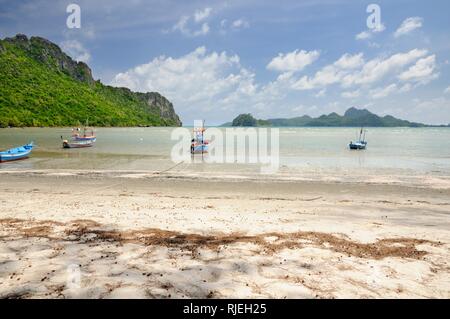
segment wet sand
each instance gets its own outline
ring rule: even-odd
[[[0,171],[0,298],[306,298],[450,298],[450,190],[445,181],[430,187],[426,177],[412,186],[408,182],[391,184],[392,176],[373,176],[370,181],[291,180],[287,179],[222,177],[208,178],[170,173],[61,171]]]

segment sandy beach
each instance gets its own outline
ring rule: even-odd
[[[427,187],[425,178],[423,185],[389,184],[381,176],[378,183],[238,178],[203,178],[167,173],[68,171],[0,171],[0,298],[415,298],[450,298],[450,189],[445,181],[434,188]]]

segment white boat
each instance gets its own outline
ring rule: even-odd
[[[366,131],[361,128],[359,138],[359,140],[355,142],[351,141],[349,144],[349,148],[352,150],[362,150],[366,149],[367,143],[367,141],[365,141],[365,135]]]

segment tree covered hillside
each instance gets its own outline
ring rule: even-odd
[[[181,122],[175,112],[171,103],[159,93],[135,93],[125,88],[116,88],[104,85],[99,81],[94,81],[89,68],[86,64],[74,61],[68,56],[56,45],[45,39],[37,37],[28,38],[22,34],[15,37],[0,40],[0,127],[43,126],[71,126],[83,123],[88,119],[90,125],[101,126],[180,126]]]

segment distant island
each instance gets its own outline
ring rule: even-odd
[[[0,41],[0,127],[46,127],[79,125],[89,120],[89,125],[100,126],[181,126],[181,122],[172,105],[165,97],[156,92],[142,93],[135,93],[126,88],[118,88],[105,85],[93,79],[91,69],[84,63],[75,61],[61,50],[57,45],[41,37],[30,37],[21,34]]]
[[[232,121],[221,125],[223,127],[229,126],[240,127],[254,127],[261,126],[284,127],[362,127],[360,126],[369,127],[436,127],[438,126],[429,125],[398,119],[390,115],[387,115],[382,117],[370,112],[366,109],[359,109],[352,107],[347,110],[342,116],[334,112],[327,115],[322,115],[316,118],[306,115],[299,117],[270,119],[266,120],[256,119],[250,114],[241,114]],[[438,127],[445,127],[450,126],[450,125],[441,125]]]

